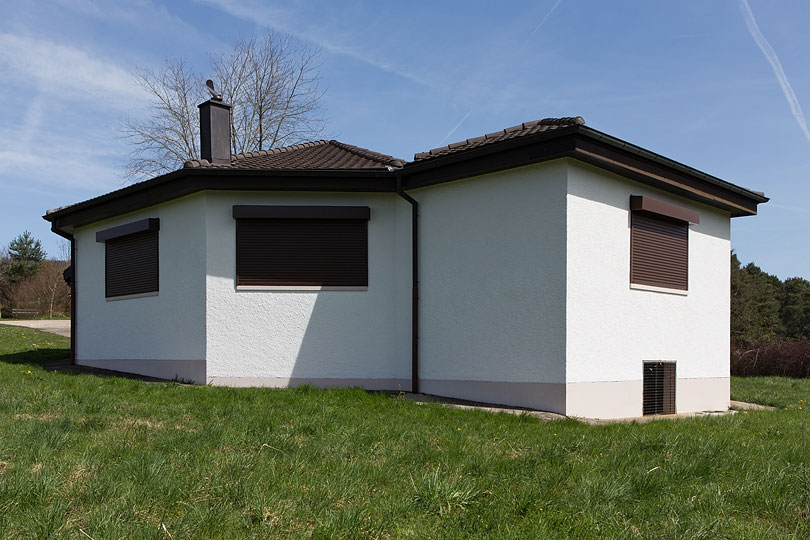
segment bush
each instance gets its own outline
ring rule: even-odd
[[[731,352],[731,374],[735,376],[783,376],[797,378],[810,378],[810,340],[801,340],[790,342],[775,342],[752,347],[746,350],[732,345]]]

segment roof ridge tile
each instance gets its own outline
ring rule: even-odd
[[[319,145],[325,144],[329,141],[323,140],[319,140],[317,141],[309,141],[292,145],[268,149],[262,149],[255,151],[243,152],[238,154],[232,155],[232,161],[252,157],[257,157],[277,154]]]
[[[414,161],[452,154],[500,141],[537,133],[558,127],[574,125],[583,125],[586,121],[580,116],[573,117],[547,118],[529,121],[497,131],[431,149],[427,151],[414,154]]]
[[[364,148],[338,141],[333,139],[333,140],[328,141],[329,144],[353,153],[362,157],[388,165],[398,167],[402,167],[406,161],[389,155],[383,154]]]

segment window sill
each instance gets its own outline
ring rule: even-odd
[[[682,296],[688,296],[688,290],[675,289],[669,288],[638,284],[630,283],[630,289],[641,290],[661,293]]]
[[[109,301],[114,301],[130,299],[139,298],[159,296],[159,291],[153,291],[151,292],[139,293],[135,294],[118,296],[110,297],[106,297],[106,301],[111,302]]]
[[[281,286],[253,286],[241,285],[236,287],[236,291],[283,291],[290,292],[335,291],[368,291],[368,286],[305,286],[301,285]]]

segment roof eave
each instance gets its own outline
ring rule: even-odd
[[[252,169],[188,168],[175,171],[98,197],[47,213],[43,218],[62,231],[70,232],[77,227],[206,190],[284,191],[384,192],[395,191],[395,178],[387,169],[365,169],[351,170],[329,169]]]
[[[564,157],[573,158],[662,189],[729,211],[733,217],[755,215],[757,204],[769,201],[764,195],[733,184],[583,125],[574,125],[507,140],[459,152],[407,164],[402,171],[406,180],[405,189],[412,189]]]
[[[571,157],[632,179],[730,212],[732,217],[757,215],[757,205],[769,200],[764,194],[741,187],[678,162],[586,126],[579,126],[576,142],[576,147]]]
[[[759,203],[764,203],[770,200],[764,193],[751,190],[726,181],[666,157],[594,129],[587,126],[580,126],[579,130],[582,135],[602,142],[652,161],[717,185],[755,200]]]

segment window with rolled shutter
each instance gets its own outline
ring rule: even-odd
[[[236,222],[236,285],[245,287],[256,286],[349,287],[368,287],[368,207],[302,207],[280,206],[234,206]]]
[[[688,275],[689,261],[688,253],[689,223],[699,223],[699,217],[696,212],[647,197],[631,196],[631,226],[630,281],[635,284],[682,290],[688,290]]]
[[[159,218],[150,218],[97,232],[96,241],[105,243],[105,297],[110,298],[159,292]]]
[[[675,222],[649,215],[634,212],[632,216],[631,241],[631,283],[684,290],[688,290],[688,224]]]

